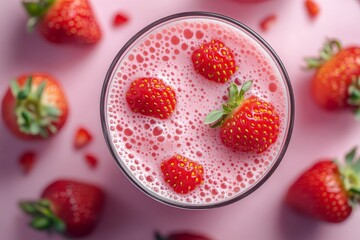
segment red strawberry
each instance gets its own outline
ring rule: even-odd
[[[177,154],[166,161],[162,162],[161,166],[161,170],[164,176],[165,181],[172,187],[174,191],[181,194],[185,194],[195,189],[199,185],[203,183],[203,179],[204,171],[202,165],[199,164],[187,158]]]
[[[337,223],[345,221],[350,215],[352,211],[352,206],[360,200],[360,160],[354,161],[355,152],[356,148],[346,155],[346,166],[338,166],[332,159],[325,159],[318,162],[299,176],[289,189],[286,196],[286,203],[295,210],[308,216],[328,222]]]
[[[92,154],[89,154],[89,153],[85,155],[85,159],[87,163],[90,167],[94,169],[95,168],[96,168],[98,164],[98,160],[96,156]]]
[[[33,167],[36,162],[36,154],[34,152],[30,151],[29,151],[22,154],[19,159],[19,163],[22,168],[23,172],[26,174],[27,174],[31,171]]]
[[[89,131],[86,129],[82,127],[80,127],[76,132],[74,140],[74,147],[77,149],[79,149],[87,145],[91,142],[93,138]]]
[[[139,78],[132,82],[126,94],[126,99],[129,106],[132,111],[138,113],[148,116],[157,118],[162,119],[167,119],[173,112],[175,108],[176,104],[176,95],[174,90],[169,86],[164,83],[161,79],[155,78]]]
[[[211,239],[205,236],[198,234],[187,232],[181,232],[173,233],[165,237],[161,235],[157,232],[155,235],[155,240],[211,240]]]
[[[276,21],[277,19],[276,15],[270,15],[261,20],[260,25],[261,30],[264,31],[268,31],[271,27]]]
[[[37,0],[35,1],[25,1],[24,6],[30,17],[28,24],[28,27],[31,29],[37,26],[39,32],[49,41],[55,43],[65,43],[88,44],[93,44],[98,42],[101,37],[101,32],[98,24],[94,16],[91,6],[87,0]]]
[[[312,91],[315,101],[322,107],[329,110],[344,109],[344,108],[357,109],[356,113],[358,113],[360,118],[360,89],[360,47],[355,47],[342,48],[340,43],[336,40],[329,40],[324,46],[320,54],[321,58],[308,58],[307,61],[308,67],[318,69],[312,80]]]
[[[211,112],[205,119],[205,124],[213,124],[212,127],[221,127],[220,136],[224,145],[236,151],[261,153],[268,149],[268,147],[276,141],[279,133],[279,128],[280,122],[279,117],[274,108],[271,104],[255,96],[244,99],[244,95],[250,88],[252,84],[252,81],[248,81],[243,84],[241,89],[239,92],[237,85],[231,84],[229,91],[229,99],[227,103],[223,105],[223,109]]]
[[[237,69],[232,51],[227,47],[221,41],[217,40],[211,40],[211,42],[202,44],[199,48],[194,51],[192,55],[192,60],[194,67],[196,71],[207,79],[213,81],[221,83],[227,82]]]
[[[68,105],[63,91],[55,78],[45,73],[35,73],[30,75],[21,75],[18,79],[11,82],[11,86],[6,92],[2,102],[2,116],[7,127],[16,135],[21,138],[30,139],[47,138],[57,133],[62,128],[66,121],[68,114]]]
[[[312,0],[305,0],[305,6],[310,17],[314,18],[314,17],[318,16],[318,15],[320,11],[319,5],[314,1]]]
[[[97,224],[104,204],[104,193],[99,187],[86,183],[65,179],[67,180],[59,180],[52,183],[44,190],[39,201],[33,202],[21,202],[20,205],[24,212],[34,217],[30,224],[32,227],[38,230],[47,230],[51,232],[57,232],[65,235],[69,237],[82,237],[91,233]]]

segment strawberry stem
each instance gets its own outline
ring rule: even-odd
[[[206,118],[204,122],[204,124],[214,124],[210,127],[214,128],[222,125],[227,116],[230,114],[243,102],[245,93],[250,90],[253,81],[249,80],[244,83],[239,92],[238,86],[232,82],[229,88],[229,92],[228,94],[229,98],[228,102],[222,105],[222,109],[220,110],[215,110],[209,113]]]
[[[354,110],[355,118],[358,120],[360,120],[360,75],[358,76],[354,76],[352,80],[352,82],[348,88],[348,93],[349,97],[348,97],[347,101],[350,106],[353,106],[357,108]]]
[[[27,23],[27,28],[29,32],[32,32],[37,24],[40,20],[45,14],[55,1],[56,0],[39,0],[35,1],[23,1],[23,5],[29,16],[29,19]]]
[[[31,135],[39,135],[44,138],[48,138],[49,132],[56,133],[57,129],[53,124],[58,121],[59,116],[63,113],[58,108],[54,106],[44,105],[42,102],[42,97],[46,86],[46,82],[44,81],[38,86],[36,90],[33,90],[33,79],[30,75],[22,89],[15,80],[11,82],[11,91],[13,95],[16,100],[16,106],[15,113],[17,117],[17,121],[20,131],[26,134]]]
[[[360,201],[360,158],[355,159],[356,157],[357,149],[355,146],[350,152],[345,155],[346,163],[344,166],[339,166],[339,170],[341,174],[342,181],[345,188],[348,191],[350,199],[349,200],[352,206],[353,205]]]
[[[305,58],[305,60],[307,64],[307,68],[310,69],[316,69],[323,65],[323,64],[329,60],[337,53],[342,49],[342,45],[341,44],[338,40],[334,39],[329,39],[331,40],[326,41],[322,49],[320,50],[319,57],[315,57]]]
[[[44,230],[55,231],[59,233],[64,233],[66,229],[66,226],[64,222],[55,215],[51,209],[51,204],[48,200],[44,199],[42,199],[36,202],[21,202],[20,204],[20,208],[27,214],[33,217],[33,218],[29,223],[32,228],[39,230]]]

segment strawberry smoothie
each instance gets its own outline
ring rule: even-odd
[[[286,73],[280,61],[271,48],[258,36],[246,27],[232,19],[215,14],[194,12],[178,14],[160,20],[148,26],[127,43],[117,56],[108,72],[102,93],[101,110],[104,134],[111,152],[119,165],[136,186],[159,201],[175,206],[186,208],[207,208],[225,205],[240,199],[259,187],[273,172],[284,155],[290,138],[293,122],[293,99],[291,87]],[[253,80],[253,85],[244,98],[255,95],[271,103],[275,108],[280,117],[280,129],[278,139],[265,152],[258,154],[233,151],[223,145],[219,137],[219,129],[210,128],[204,121],[208,113],[215,109],[221,108],[221,104],[226,100],[229,84],[233,82],[239,85],[247,80]],[[175,90],[177,101],[174,113],[167,119],[152,118],[131,111],[126,101],[126,93],[132,81],[142,77],[155,77],[161,79]],[[237,70],[228,82],[223,84],[209,81],[195,71],[191,59],[192,52],[203,43],[213,39],[221,40],[232,50],[236,61]],[[186,194],[179,194],[173,191],[165,181],[160,168],[161,162],[175,155],[180,154],[202,165],[204,170],[204,182],[194,190]]]

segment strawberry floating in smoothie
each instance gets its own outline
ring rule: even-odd
[[[210,81],[214,81],[220,83],[226,83],[235,72],[237,67],[234,58],[232,51],[222,42],[214,39],[209,42],[202,44],[199,48],[194,51],[192,55],[192,60],[195,70],[200,74]]]
[[[185,194],[195,189],[195,188],[203,183],[204,173],[203,166],[189,159],[178,154],[165,161],[161,165],[161,170],[164,176],[165,181],[171,186],[174,191],[181,194]]]
[[[244,83],[239,91],[236,84],[231,84],[229,91],[229,99],[227,103],[223,105],[223,109],[214,111],[212,112],[206,117],[205,124],[213,124],[212,127],[221,127],[220,136],[223,144],[228,147],[236,151],[261,153],[267,150],[269,146],[275,142],[278,136],[279,132],[280,119],[274,107],[269,103],[255,96],[245,98],[245,94],[250,88],[252,84],[252,80]]]
[[[174,111],[176,104],[176,96],[175,92],[171,87],[167,85],[160,79],[155,78],[151,77],[149,78],[143,77],[145,78],[139,78],[132,82],[126,94],[126,100],[130,108],[134,112],[139,113],[143,115],[157,118],[162,119],[167,119]]]

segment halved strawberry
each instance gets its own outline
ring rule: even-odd
[[[91,142],[93,138],[89,131],[85,128],[83,127],[81,127],[77,129],[74,140],[74,147],[77,149],[79,149],[87,145]]]
[[[136,79],[132,82],[126,94],[126,100],[130,108],[133,112],[143,114],[143,115],[157,118],[162,119],[167,119],[173,113],[177,103],[175,91],[171,87],[166,84],[160,79],[152,77],[145,77]]]
[[[201,164],[195,162],[189,159],[178,154],[167,160],[163,161],[161,165],[161,170],[163,174],[165,181],[172,187],[174,191],[181,194],[185,194],[194,190],[198,186],[203,183],[204,177],[204,170]]]
[[[37,159],[36,156],[35,152],[31,151],[27,151],[21,155],[19,159],[19,163],[24,173],[27,174],[31,171],[35,164]]]
[[[279,133],[280,119],[273,105],[266,101],[255,96],[251,96],[245,100],[244,95],[250,88],[252,84],[252,81],[248,81],[244,83],[239,92],[237,85],[231,84],[229,91],[229,99],[227,103],[223,105],[223,109],[211,112],[205,119],[205,124],[212,124],[212,127],[220,127],[220,137],[224,145],[235,151],[262,153],[268,149],[270,145],[274,144],[277,139]]]
[[[196,71],[207,79],[213,81],[220,83],[224,83],[228,81],[235,72],[237,68],[236,65],[233,52],[222,42],[214,39],[207,43],[202,44],[199,48],[194,51],[192,55],[192,62],[194,67]]]

